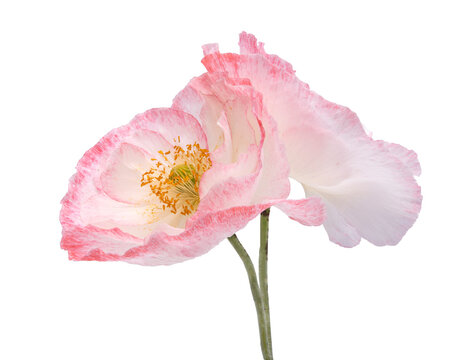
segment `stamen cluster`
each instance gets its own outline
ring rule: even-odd
[[[171,150],[165,151],[159,150],[160,159],[150,159],[155,162],[155,166],[143,174],[141,180],[141,187],[145,186],[149,186],[153,194],[157,197],[161,204],[157,210],[169,210],[174,214],[189,215],[196,211],[199,203],[199,186],[200,180],[204,172],[208,170],[212,165],[208,149],[202,149],[198,143],[189,144],[184,147],[180,146],[180,138],[174,140],[175,144]]]

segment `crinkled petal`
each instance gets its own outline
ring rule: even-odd
[[[376,141],[379,145],[386,149],[408,168],[414,176],[421,176],[421,167],[417,155],[413,150],[409,150],[398,144],[381,141]]]
[[[236,205],[245,204],[244,199],[249,198],[249,203],[257,203],[268,200],[286,197],[290,190],[288,177],[289,169],[286,159],[283,145],[279,142],[277,126],[263,108],[261,95],[252,89],[248,80],[236,79],[231,79],[221,74],[205,74],[192,80],[184,90],[175,98],[173,106],[184,111],[191,112],[193,116],[197,116],[208,134],[215,139],[215,148],[210,150],[214,159],[223,162],[237,161],[238,164],[227,164],[223,166],[215,166],[204,175],[205,179],[201,183],[201,199],[214,184],[216,180],[225,185],[222,199],[214,200],[224,204],[231,204],[231,199]],[[257,154],[257,172],[248,176],[247,172],[253,171],[254,158],[251,154],[251,144],[257,144],[259,148]],[[240,185],[244,191],[240,194],[234,194],[228,195],[228,189],[234,189]],[[225,182],[233,174],[235,179],[230,179],[235,185],[231,187]],[[245,176],[245,180],[241,186],[239,176]],[[212,146],[210,137],[208,146]]]
[[[267,208],[282,202],[289,203],[279,206],[283,211],[304,223],[320,224],[323,219],[324,209],[320,199],[307,199],[307,201],[296,201],[280,200],[256,205],[235,207],[219,211],[206,213],[189,223],[184,231],[168,234],[162,231],[156,231],[147,239],[146,244],[128,249],[123,255],[119,252],[106,252],[101,249],[100,244],[96,244],[96,247],[75,247],[70,254],[71,259],[77,260],[122,261],[143,265],[168,265],[184,261],[204,254],[220,243],[224,239],[232,235]]]
[[[249,55],[253,54],[257,54],[262,56],[266,58],[268,62],[279,68],[283,71],[291,73],[295,73],[294,72],[292,65],[286,61],[275,55],[267,54],[264,49],[264,43],[258,42],[254,35],[243,32],[240,35],[239,44],[240,50],[240,54]],[[218,47],[217,50],[218,53]]]
[[[212,73],[225,73],[231,78],[249,79],[255,90],[262,94],[264,105],[268,112],[276,122],[280,132],[286,131],[290,126],[298,126],[302,124],[310,124],[317,127],[325,127],[333,132],[350,136],[358,136],[365,135],[365,131],[355,113],[347,108],[328,101],[309,89],[308,85],[300,81],[295,75],[291,65],[276,56],[265,54],[262,45],[252,45],[256,38],[252,35],[242,34],[240,42],[243,51],[243,55],[227,53],[210,52],[202,61],[208,71]]]
[[[225,164],[223,163],[217,163],[209,170],[204,174],[200,183],[199,194],[202,200],[209,195],[210,190],[216,185],[222,186],[228,179],[232,178],[241,179],[246,178],[252,174],[253,174],[256,179],[261,167],[260,158],[260,151],[259,147],[255,145],[251,145],[247,151],[241,154],[235,162]],[[252,193],[248,194],[248,195],[252,201]],[[219,202],[218,209],[222,208]]]
[[[179,136],[181,146],[183,146],[197,142],[203,148],[207,148],[207,140],[204,132],[198,121],[189,114],[175,109],[168,109],[161,108],[157,109],[152,109],[136,116],[129,125],[135,129],[151,130],[159,134],[165,139],[170,142],[177,141]]]
[[[226,83],[224,77],[205,74],[202,76],[192,79],[186,88],[175,97],[173,107],[189,113],[198,119],[202,125],[209,139],[209,150],[213,152],[222,145],[224,134],[218,123],[223,116],[228,120],[233,157],[230,161],[233,160],[248,148],[250,144],[256,143],[260,141],[260,133],[258,127],[257,120],[252,113],[253,101],[255,100],[250,95],[250,89],[236,88]],[[193,92],[197,94],[197,96],[193,96]]]
[[[294,174],[295,178],[303,184],[307,195],[321,196],[326,202],[328,219],[324,223],[331,240],[345,246],[355,246],[359,236],[377,245],[396,245],[415,221],[420,210],[422,198],[419,187],[413,177],[410,169],[383,147],[369,139],[360,139],[357,143],[339,144],[327,133],[326,137],[321,134],[317,147],[323,149],[316,161],[309,157],[309,162],[304,161],[303,165],[307,172],[303,171]],[[294,143],[299,152],[290,148],[291,156],[303,156],[299,153],[310,154],[316,151],[316,146],[313,142],[315,132],[311,131],[306,137],[305,128],[301,128],[293,134]]]
[[[265,108],[277,125],[280,141],[285,146],[291,176],[302,183],[308,195],[321,196],[326,205],[328,218],[324,224],[332,240],[344,246],[355,246],[362,236],[376,245],[396,244],[415,221],[421,205],[420,189],[412,175],[420,175],[420,167],[415,153],[398,145],[373,141],[365,132],[356,114],[347,108],[330,102],[310,90],[308,86],[297,78],[291,65],[277,56],[265,53],[263,44],[258,42],[253,35],[242,33],[240,37],[241,55],[219,53],[217,46],[210,45],[205,51],[203,62],[209,73],[225,74],[231,79],[247,79],[262,96]]]
[[[117,228],[111,229],[103,229],[90,225],[83,227],[73,226],[69,226],[64,229],[61,243],[61,247],[68,251],[70,260],[91,260],[98,259],[102,261],[111,260],[117,260],[124,254],[131,249],[143,245],[143,240],[124,232]]]
[[[304,225],[309,226],[317,226],[322,224],[325,218],[325,208],[322,201],[319,197],[308,197],[310,198],[295,200],[290,200],[282,201],[274,205],[286,214],[292,219]]]

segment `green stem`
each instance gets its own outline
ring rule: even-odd
[[[272,360],[272,356],[269,350],[269,346],[267,340],[267,334],[265,324],[265,316],[262,301],[262,297],[257,278],[256,272],[253,264],[250,257],[245,249],[240,242],[235,234],[228,238],[228,239],[240,257],[244,265],[248,275],[250,286],[256,309],[259,326],[261,347],[262,352],[264,360]]]
[[[272,360],[273,359],[271,330],[270,315],[269,299],[268,290],[268,244],[269,222],[270,209],[266,209],[261,213],[260,224],[260,239],[259,262],[259,279],[262,298],[264,311],[265,330],[267,337],[267,343],[269,347],[269,352]]]

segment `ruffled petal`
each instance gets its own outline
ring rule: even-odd
[[[199,192],[200,198],[203,199],[208,196],[211,189],[216,185],[223,186],[230,179],[235,178],[240,180],[251,175],[256,179],[261,168],[260,157],[260,148],[255,145],[251,145],[247,151],[241,154],[235,162],[225,164],[223,163],[217,163],[213,165],[211,169],[204,173],[200,183]],[[220,205],[227,206],[225,202],[218,198],[218,209],[224,208]],[[253,200],[252,199],[253,194],[248,191],[248,193],[243,195],[251,197],[248,203]],[[238,200],[240,203],[245,204],[242,200]],[[241,197],[236,194],[237,199]],[[251,189],[252,192],[255,189]]]
[[[106,261],[119,260],[126,252],[135,247],[142,246],[143,240],[124,232],[117,228],[111,229],[103,229],[89,225],[84,227],[72,226],[64,229],[61,243],[61,247],[69,252],[69,260],[91,260],[98,259],[102,261]]]
[[[291,73],[295,73],[294,72],[292,65],[286,61],[275,55],[267,54],[264,49],[264,43],[258,42],[255,36],[245,32],[241,32],[239,40],[240,54],[245,55],[257,54],[262,56],[266,58],[268,62],[278,67],[283,71]],[[214,51],[210,52],[214,54]],[[217,50],[218,53],[218,47]]]
[[[173,106],[178,109],[190,112],[193,116],[197,117],[209,135],[209,145],[214,161],[225,162],[225,165],[213,166],[211,170],[205,174],[201,186],[201,198],[214,185],[215,181],[220,181],[224,186],[223,197],[215,200],[223,204],[232,204],[231,199],[236,205],[245,204],[244,199],[249,198],[249,203],[258,203],[264,201],[286,197],[289,193],[288,168],[283,145],[279,142],[277,126],[263,108],[261,95],[252,89],[248,80],[226,78],[223,74],[205,74],[197,78],[194,78],[182,92],[175,98]],[[228,189],[236,189],[237,185],[242,188],[242,194],[235,193],[228,196]],[[231,181],[235,186],[229,186],[226,182],[230,176],[235,176]],[[257,172],[249,176],[253,181],[247,177],[248,172]],[[240,176],[246,176],[242,185]],[[254,150],[253,145],[258,145],[258,151]],[[257,157],[253,158],[256,151]]]
[[[280,142],[284,145],[290,167],[290,176],[302,183],[308,196],[321,196],[326,205],[328,218],[324,224],[331,240],[345,246],[355,246],[362,236],[376,245],[396,244],[415,221],[420,208],[422,199],[419,187],[412,175],[420,175],[420,167],[415,153],[398,145],[374,141],[367,135],[355,113],[345,107],[329,102],[309,89],[308,85],[297,78],[291,65],[277,56],[265,53],[263,44],[258,42],[253,35],[242,33],[240,37],[241,54],[220,54],[217,46],[209,46],[202,61],[209,73],[222,74],[232,79],[247,79],[255,90],[262,95],[264,107],[277,125]]]
[[[143,265],[168,265],[185,261],[203,255],[217,245],[224,239],[232,235],[267,208],[285,202],[280,207],[283,211],[304,223],[320,224],[323,217],[324,208],[319,199],[308,199],[304,201],[296,201],[280,200],[256,205],[235,207],[219,211],[210,212],[197,217],[187,225],[183,232],[174,231],[166,225],[161,225],[160,230],[164,228],[168,231],[154,231],[143,245],[131,248],[124,253],[103,251],[99,242],[94,248],[88,244],[84,247],[75,246],[69,257],[74,260],[123,261]]]
[[[303,183],[307,195],[322,196],[328,208],[328,218],[324,223],[331,239],[344,246],[354,246],[357,242],[359,237],[363,237],[374,244],[379,245],[396,245],[415,221],[420,210],[422,199],[420,189],[408,168],[388,151],[370,139],[359,141],[355,144],[344,144],[338,151],[339,156],[335,156],[335,152],[326,152],[324,146],[318,162],[309,163],[308,172],[299,174],[296,179]],[[302,137],[295,136],[294,139],[304,153],[310,153],[314,148],[301,130]]]
[[[79,172],[70,179],[69,190],[62,201],[62,209],[60,215],[60,221],[63,227],[61,246],[63,249],[68,250],[70,259],[80,259],[94,249],[100,249],[104,252],[120,255],[123,254],[132,247],[143,245],[143,239],[135,236],[116,228],[107,229],[98,227],[86,222],[86,216],[83,217],[83,207],[87,207],[89,203],[89,199],[100,195],[93,183],[92,178],[83,172]],[[114,146],[114,141],[118,139],[117,131],[113,131],[94,148],[90,150],[80,162],[81,166],[88,163],[91,167],[94,163],[90,162],[86,156],[93,157],[98,164],[99,160],[96,150],[104,150]],[[112,213],[115,214],[115,208]],[[104,153],[100,153],[105,157]]]
[[[417,155],[413,150],[409,150],[398,144],[390,143],[382,141],[377,141],[378,144],[387,150],[409,169],[414,176],[421,176],[421,167]]]
[[[233,157],[230,161],[234,161],[238,155],[247,150],[250,144],[258,143],[260,140],[260,135],[258,121],[252,112],[255,100],[250,95],[250,89],[238,88],[226,83],[224,76],[205,74],[202,76],[192,79],[186,88],[174,98],[173,107],[189,113],[198,119],[206,133],[209,140],[209,150],[213,152],[222,145],[225,135],[219,125],[219,120],[223,117],[228,121]]]
[[[325,208],[321,199],[317,197],[309,197],[309,198],[297,200],[288,200],[279,202],[274,206],[282,211],[287,215],[293,220],[297,221],[302,224],[308,226],[317,226],[322,224],[325,218]]]
[[[198,121],[189,114],[184,112],[173,109],[157,108],[159,109],[152,109],[136,116],[129,125],[136,130],[137,129],[150,130],[159,134],[165,139],[170,142],[177,141],[180,136],[180,145],[183,146],[197,142],[203,148],[207,148],[207,140],[204,132]]]
[[[255,90],[263,95],[264,106],[276,122],[280,132],[286,131],[291,126],[296,126],[308,124],[318,127],[324,127],[333,132],[350,136],[366,136],[365,132],[356,114],[347,108],[328,101],[309,89],[308,85],[300,81],[294,74],[291,65],[273,55],[264,55],[262,46],[256,45],[262,51],[245,51],[243,55],[227,53],[223,54],[216,52],[211,52],[201,60],[209,73],[225,73],[231,78],[248,79]],[[248,34],[247,47],[242,40],[243,49],[250,49],[255,47],[251,44],[255,38]],[[242,34],[243,39],[247,36]]]

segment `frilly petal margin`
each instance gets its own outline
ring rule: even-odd
[[[265,108],[276,122],[281,133],[292,127],[309,124],[319,127],[324,127],[335,133],[350,137],[367,135],[356,114],[346,107],[330,102],[311,90],[308,85],[297,78],[291,64],[275,55],[266,54],[262,43],[258,43],[254,35],[243,32],[240,36],[239,42],[241,54],[227,53],[220,53],[217,47],[211,45],[203,50],[205,55],[202,62],[209,73],[222,73],[233,79],[248,79],[256,91],[262,94]]]
[[[326,205],[327,217],[324,225],[329,235],[330,240],[346,247],[356,246],[362,237],[376,245],[396,245],[416,220],[421,207],[422,199],[420,188],[413,176],[419,176],[421,171],[416,153],[399,145],[373,140],[365,131],[356,114],[346,107],[330,102],[310,90],[309,86],[297,78],[291,64],[274,55],[266,54],[264,47],[254,36],[243,32],[240,36],[240,54],[220,53],[217,45],[211,44],[204,47],[204,57],[202,61],[209,73],[218,73],[233,79],[248,79],[255,90],[262,94],[264,107],[277,124],[281,142],[285,145],[290,169],[290,176],[302,183],[308,196],[320,196]]]

